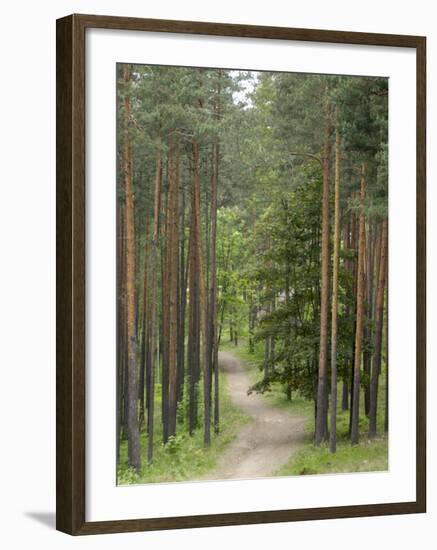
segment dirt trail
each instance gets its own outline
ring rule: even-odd
[[[247,391],[250,385],[249,377],[241,361],[229,352],[221,351],[219,355],[219,362],[221,370],[226,374],[230,394],[233,402],[253,419],[241,430],[220,459],[217,468],[213,473],[208,475],[208,479],[244,479],[270,476],[280,467],[299,449],[303,442],[305,434],[305,416],[295,416],[286,411],[270,406],[261,395],[255,394],[247,395]]]

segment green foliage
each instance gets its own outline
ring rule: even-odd
[[[297,393],[287,396],[287,387],[280,382],[276,381],[272,381],[263,393],[263,397],[268,404],[288,411],[294,415],[307,417],[309,429],[312,429],[311,423],[314,412],[314,404],[311,400],[305,399]],[[253,387],[248,388],[248,392],[257,391],[252,388],[259,383],[259,374],[262,369],[264,355],[264,351],[260,342],[256,343],[253,354],[248,349],[247,339],[243,339],[238,347],[228,344],[221,347],[227,349],[242,360],[247,367],[250,381]]]
[[[230,133],[240,145],[236,150],[226,150],[225,158],[233,161],[233,180],[242,185],[236,206],[219,209],[218,251],[231,249],[230,262],[223,251],[219,257],[220,301],[225,310],[221,329],[233,324],[242,336],[251,336],[251,350],[256,342],[262,344],[258,365],[260,373],[252,386],[252,391],[268,392],[276,381],[287,392],[292,391],[307,399],[312,399],[316,392],[320,331],[320,268],[322,157],[326,136],[324,128],[326,117],[330,120],[332,128],[330,139],[333,147],[333,132],[337,129],[341,136],[342,169],[341,202],[344,226],[351,211],[357,214],[364,208],[367,220],[380,219],[387,214],[387,79],[377,78],[264,73],[257,74],[251,95],[251,107],[241,114],[240,125]],[[340,263],[337,366],[340,379],[349,376],[353,358],[355,296],[353,276],[345,263],[356,259],[356,250],[351,250],[342,242]],[[368,171],[368,192],[364,206],[355,195],[359,189],[361,162],[366,162]],[[265,356],[264,348],[268,340],[274,341],[274,355]],[[250,187],[246,189],[239,170],[242,164],[245,168],[244,182],[250,182]],[[364,350],[372,351],[371,341],[364,342]],[[371,318],[366,318],[366,326],[373,329]],[[362,386],[369,384],[368,377],[362,376]]]
[[[228,393],[226,379],[223,375],[220,375],[220,395],[221,411],[220,434],[213,436],[210,448],[204,448],[203,441],[203,428],[196,430],[193,436],[189,436],[185,419],[179,422],[177,435],[170,438],[165,446],[162,442],[162,430],[160,421],[161,407],[160,393],[157,393],[157,398],[155,402],[155,412],[157,429],[155,433],[154,446],[154,458],[152,464],[148,464],[144,458],[141,473],[137,474],[127,466],[127,441],[122,441],[121,449],[120,462],[117,473],[117,481],[119,485],[142,483],[182,481],[193,479],[199,479],[207,475],[216,465],[218,458],[233,439],[242,425],[247,421],[248,417],[233,405]],[[147,447],[147,435],[143,429],[141,433],[141,446],[144,454]],[[199,404],[203,396],[199,396]]]
[[[388,467],[388,437],[384,433],[385,379],[385,372],[382,372],[377,423],[380,436],[371,441],[367,439],[368,421],[362,410],[359,423],[361,435],[361,443],[356,446],[351,446],[348,435],[349,427],[349,411],[338,410],[337,421],[337,454],[330,453],[327,442],[320,447],[315,447],[313,443],[314,425],[314,406],[313,402],[293,393],[291,400],[287,398],[284,386],[278,380],[271,383],[268,391],[263,394],[264,399],[271,405],[287,411],[294,415],[306,417],[306,439],[300,450],[282,467],[274,475],[281,476],[377,471],[386,471]],[[263,349],[258,343],[253,354],[248,351],[247,341],[242,341],[240,345],[236,348],[230,345],[223,347],[239,357],[247,366],[250,379],[254,383],[259,379],[259,367],[263,359]],[[338,399],[341,404],[341,388],[339,388]],[[363,393],[361,401],[363,404]]]

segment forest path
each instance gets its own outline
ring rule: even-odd
[[[262,395],[256,394],[247,395],[247,391],[251,384],[246,370],[241,360],[228,351],[219,351],[219,362],[220,368],[226,375],[229,390],[233,403],[251,417],[251,421],[244,426],[219,460],[216,470],[208,475],[208,479],[244,479],[270,476],[290,458],[303,444],[305,437],[305,428],[306,418],[302,416],[297,416],[268,404]]]

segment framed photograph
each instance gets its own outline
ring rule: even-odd
[[[426,42],[425,37],[85,15],[73,15],[57,20],[57,529],[73,535],[414,513],[426,510],[425,247],[426,195]]]

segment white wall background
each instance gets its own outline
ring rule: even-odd
[[[2,7],[0,110],[0,259],[0,365],[2,376],[0,396],[0,545],[9,549],[31,547],[60,550],[66,548],[96,548],[104,544],[107,549],[128,545],[131,550],[146,547],[156,549],[176,545],[181,549],[213,549],[250,546],[254,549],[276,546],[358,550],[385,547],[434,549],[437,532],[437,507],[436,484],[437,443],[436,439],[437,401],[431,399],[437,378],[433,368],[436,363],[437,294],[432,283],[437,277],[437,254],[433,236],[437,233],[437,195],[434,185],[437,175],[436,151],[437,147],[437,17],[433,1],[370,0],[360,3],[341,0],[308,0],[301,2],[221,0],[215,3],[198,0],[160,0],[156,2],[77,0],[60,0],[50,3],[15,0]],[[220,528],[75,538],[54,531],[55,487],[55,125],[55,19],[74,12],[164,18],[424,35],[428,36],[428,208],[429,214],[428,237],[428,309],[429,313],[428,384],[429,391],[428,428],[428,511],[427,515],[353,519],[285,524]]]

